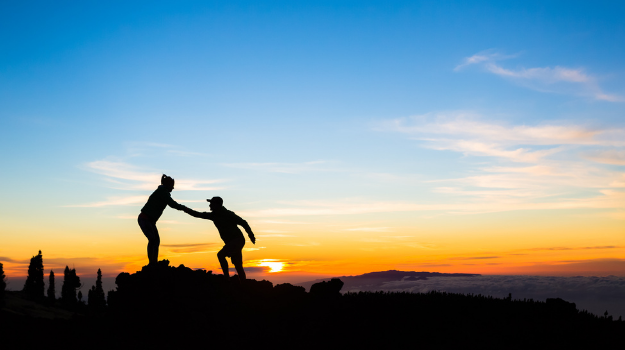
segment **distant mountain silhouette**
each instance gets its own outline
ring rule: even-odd
[[[407,271],[389,270],[388,271],[372,272],[354,276],[344,276],[321,279],[296,284],[304,287],[308,291],[313,284],[331,280],[333,278],[338,278],[344,283],[343,290],[345,292],[353,290],[365,286],[370,290],[382,285],[386,282],[403,280],[407,281],[426,280],[432,277],[468,277],[481,276],[478,274],[452,273],[426,272]]]

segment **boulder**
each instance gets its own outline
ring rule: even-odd
[[[344,284],[339,278],[334,278],[329,281],[325,281],[313,284],[310,290],[310,294],[319,297],[332,297],[341,296],[340,291]]]
[[[282,283],[284,284],[279,284],[274,287],[274,294],[277,296],[283,297],[298,296],[305,295],[306,293],[305,288],[301,286],[295,286],[289,283]]]

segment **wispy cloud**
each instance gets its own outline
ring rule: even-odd
[[[579,150],[609,148],[619,151],[601,154],[604,158],[619,159],[621,150],[625,145],[625,130],[595,128],[572,124],[510,125],[489,121],[473,113],[458,112],[454,113],[435,113],[386,121],[379,124],[378,130],[398,132],[418,141],[428,149],[460,152],[468,157],[477,156],[485,158],[468,176],[419,182],[435,185],[431,190],[454,199],[432,203],[401,201],[382,201],[363,198],[347,198],[329,201],[299,201],[281,202],[268,208],[242,213],[248,217],[329,216],[392,212],[438,211],[455,214],[469,214],[521,210],[583,209],[621,209],[625,204],[625,173],[608,169],[596,163],[590,163],[579,155]],[[367,226],[350,230],[371,231],[383,229]]]
[[[261,223],[276,224],[285,225],[289,225],[293,224],[296,225],[309,224],[311,224],[307,222],[295,221],[275,220],[262,220],[258,221]]]
[[[521,208],[531,203],[537,207],[550,208],[561,208],[585,205],[589,207],[618,208],[624,205],[621,189],[625,187],[625,172],[607,168],[599,163],[618,164],[625,153],[625,129],[592,128],[576,124],[544,125],[511,125],[488,121],[476,114],[464,112],[447,113],[436,113],[387,121],[378,129],[402,133],[421,143],[424,147],[435,150],[459,152],[468,157],[481,157],[486,159],[466,177],[431,180],[431,184],[441,184],[432,191],[452,196],[462,196],[486,203],[496,204],[509,208]],[[581,192],[593,190],[597,194],[591,198]]]
[[[138,204],[144,203],[148,200],[148,195],[141,195],[137,196],[120,196],[110,197],[103,201],[88,203],[72,205],[66,205],[62,207],[77,207],[92,208],[96,207],[117,206],[135,206]],[[205,203],[205,200],[179,200],[176,202],[183,203],[195,203],[200,202]],[[136,219],[136,215],[121,215],[116,218],[123,219]],[[166,221],[158,221],[164,223],[180,223],[178,222],[164,220]]]
[[[514,58],[519,56],[519,54],[506,55],[502,53],[492,49],[486,50],[469,57],[464,58],[462,63],[455,67],[453,71],[459,71],[470,65],[480,64],[488,62],[492,62]]]
[[[127,190],[153,190],[155,186],[160,184],[161,174],[154,172],[148,172],[130,164],[123,162],[104,160],[90,162],[85,165],[86,169],[95,173],[105,176],[107,181],[115,188]],[[201,180],[178,178],[175,185],[176,190],[189,191],[206,191],[220,189],[220,187],[207,186],[207,185],[214,184],[224,180]]]
[[[187,223],[183,223],[175,220],[159,220],[159,223],[162,224],[172,224],[176,225],[180,224],[184,225]]]
[[[301,201],[281,202],[282,207],[264,209],[242,213],[242,215],[252,217],[270,217],[293,216],[341,215],[360,214],[380,212],[410,211],[419,210],[427,210],[432,207],[425,205],[406,202],[376,202],[359,199],[345,199],[343,200],[336,200],[331,202],[325,201]]]
[[[447,150],[460,152],[466,155],[483,156],[503,158],[516,162],[529,163],[536,163],[546,157],[562,152],[568,146],[584,146],[625,147],[625,130],[604,129],[590,128],[577,125],[509,125],[484,121],[476,114],[464,112],[451,112],[449,113],[435,113],[418,116],[389,120],[380,124],[379,129],[403,133],[414,139],[422,141],[426,147],[437,150]]]
[[[9,257],[4,256],[0,256],[0,262],[9,262],[14,264],[25,265],[30,263],[30,260],[22,259],[24,260],[19,260],[13,259]]]
[[[170,155],[185,157],[205,156],[208,156],[208,154],[197,152],[188,151],[178,150],[167,150],[166,153]]]
[[[461,64],[455,67],[454,71],[459,71],[464,69],[469,66],[476,65],[481,66],[484,70],[488,72],[510,80],[518,84],[538,91],[571,94],[590,97],[594,99],[612,102],[620,102],[625,101],[624,97],[618,95],[605,93],[600,87],[598,83],[598,78],[589,74],[582,68],[570,68],[558,66],[552,67],[544,67],[522,68],[515,69],[505,68],[496,62],[516,57],[517,55],[507,56],[493,50],[487,50],[465,58]]]
[[[80,207],[91,208],[95,207],[116,206],[134,206],[137,204],[146,202],[148,197],[146,194],[141,196],[134,196],[116,197],[112,197],[105,200],[91,203],[72,205],[67,205],[63,207]]]
[[[249,252],[254,251],[258,251],[262,249],[264,249],[267,247],[250,247],[248,248],[243,248],[243,251]]]
[[[219,246],[221,246],[216,243],[192,243],[188,244],[172,244],[166,245],[164,244],[160,245],[169,251],[174,253],[185,254],[203,252],[207,252],[212,250]]]
[[[625,146],[625,129],[604,129],[584,127],[580,125],[548,124],[530,126],[526,125],[508,125],[484,120],[482,116],[473,112],[457,111],[442,113],[430,113],[411,117],[388,120],[380,124],[378,129],[398,132],[406,134],[422,140],[436,142],[455,141],[459,139],[464,142],[482,143],[488,145],[494,143],[496,147],[515,145],[536,145],[546,146],[557,145],[582,145]]]
[[[449,150],[463,153],[469,155],[487,156],[505,158],[517,162],[534,163],[546,156],[554,154],[561,150],[558,148],[554,148],[543,150],[535,150],[533,151],[527,148],[519,148],[508,150],[495,143],[487,143],[471,140],[455,140],[455,141],[439,143],[438,145],[432,145],[432,148],[440,150]]]
[[[531,248],[520,250],[521,251],[566,251],[587,250],[599,250],[612,249],[616,249],[623,248],[620,246],[611,245],[607,245],[605,246],[597,246],[575,247],[549,247]]]
[[[605,150],[592,152],[585,155],[587,159],[600,163],[618,165],[625,165],[625,150],[609,149],[611,150]]]
[[[272,234],[257,234],[256,237],[269,238],[282,238],[295,237],[297,236],[284,234],[278,234],[274,233]]]
[[[560,198],[549,201],[537,201],[535,197],[515,199],[511,198],[499,198],[495,201],[491,200],[486,200],[480,195],[461,201],[457,201],[441,204],[429,204],[394,201],[375,201],[363,199],[355,199],[337,200],[332,202],[322,201],[304,201],[284,202],[282,207],[277,207],[242,213],[242,215],[252,217],[318,216],[323,215],[329,216],[392,212],[441,211],[454,214],[468,214],[498,212],[520,210],[579,209],[583,208],[606,209],[621,208],[625,202],[625,192],[613,190],[601,190],[596,196],[579,198]]]
[[[355,227],[357,228],[352,228],[344,229],[344,231],[351,231],[370,232],[390,232],[392,228],[388,227]]]

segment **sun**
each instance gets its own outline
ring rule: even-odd
[[[257,265],[260,266],[265,266],[270,268],[269,273],[279,272],[283,270],[284,266],[284,262],[276,261],[272,259],[264,259]]]

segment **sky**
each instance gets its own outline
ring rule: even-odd
[[[496,1],[186,1],[31,2],[3,1],[0,5],[0,159],[1,163],[0,260],[10,281],[25,277],[30,257],[42,250],[46,272],[74,266],[82,276],[94,276],[99,267],[109,279],[122,271],[137,271],[147,263],[146,240],[137,223],[138,213],[164,173],[176,179],[173,199],[199,211],[210,211],[205,199],[221,195],[225,207],[249,221],[258,242],[246,242],[243,261],[251,277],[290,282],[392,269],[502,275],[625,276],[625,22],[625,4],[620,2],[534,1],[507,3]],[[157,224],[161,238],[160,258],[177,265],[219,271],[216,253],[223,245],[213,224],[168,207]]]

